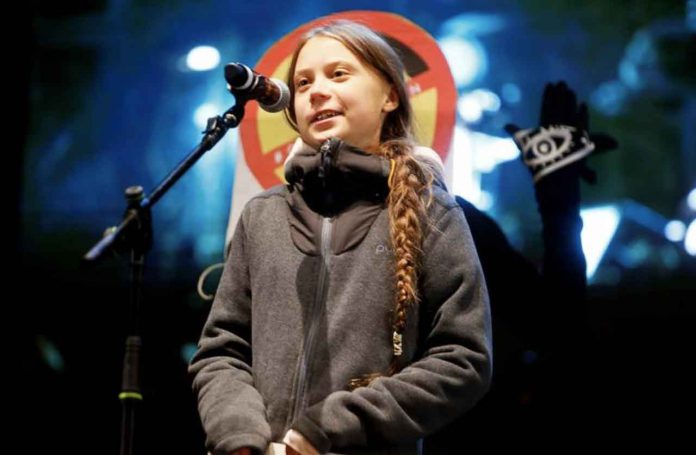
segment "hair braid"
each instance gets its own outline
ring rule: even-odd
[[[426,208],[431,203],[432,195],[429,190],[433,180],[432,174],[417,162],[411,153],[412,145],[406,141],[396,140],[382,144],[382,151],[387,157],[395,161],[394,175],[390,184],[391,189],[387,200],[389,213],[391,241],[395,257],[395,281],[394,306],[392,321],[393,339],[393,356],[387,376],[400,371],[398,361],[402,353],[401,337],[405,330],[409,311],[420,303],[420,297],[418,291],[418,278],[422,257],[423,222],[426,218]],[[384,375],[379,373],[371,373],[352,380],[349,385],[351,389],[367,385],[375,379]],[[425,193],[429,194],[427,202],[423,201]]]

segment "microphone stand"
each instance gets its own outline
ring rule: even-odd
[[[118,397],[122,404],[122,415],[120,455],[133,455],[137,405],[143,400],[140,376],[140,354],[142,346],[140,320],[140,311],[142,304],[142,290],[145,255],[152,247],[153,239],[151,217],[151,209],[159,200],[204,153],[211,149],[222,139],[229,129],[237,127],[244,116],[244,106],[249,99],[246,95],[231,89],[237,103],[222,115],[209,118],[203,138],[198,146],[154,189],[148,198],[140,186],[132,186],[126,189],[127,208],[120,225],[106,230],[103,238],[90,249],[82,258],[81,266],[93,266],[103,259],[108,252],[130,254],[130,312],[123,364],[121,390]]]

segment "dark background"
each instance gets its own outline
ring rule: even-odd
[[[89,270],[80,269],[79,260],[107,226],[117,223],[124,208],[123,189],[137,183],[150,190],[195,145],[201,130],[191,119],[195,108],[206,101],[223,109],[231,105],[220,70],[199,73],[181,70],[181,60],[195,44],[216,45],[225,61],[255,62],[272,43],[296,27],[319,16],[343,10],[376,9],[401,13],[439,39],[452,35],[478,42],[488,62],[474,80],[458,88],[461,97],[478,88],[502,94],[506,83],[516,86],[520,101],[504,97],[500,107],[471,122],[458,117],[458,125],[490,137],[505,137],[500,127],[510,120],[527,127],[536,123],[543,84],[564,78],[590,106],[592,130],[611,132],[621,144],[619,151],[590,160],[600,177],[597,186],[583,186],[583,204],[617,206],[622,219],[590,284],[588,308],[603,356],[590,365],[605,386],[597,392],[607,404],[587,421],[608,412],[612,419],[596,419],[611,434],[625,417],[682,437],[679,422],[691,396],[688,374],[693,357],[696,298],[696,259],[686,252],[683,240],[668,240],[663,231],[668,220],[679,220],[687,227],[696,215],[686,196],[696,188],[696,50],[696,8],[693,1],[447,1],[185,1],[177,0],[26,2],[26,3],[5,20],[12,22],[6,93],[10,100],[7,164],[11,206],[8,227],[9,275],[7,296],[11,341],[18,335],[19,389],[8,388],[18,431],[8,434],[27,452],[117,453],[119,440],[121,363],[128,311],[127,260],[121,257]],[[221,260],[233,178],[237,139],[233,136],[207,155],[154,210],[155,247],[148,256],[143,326],[145,404],[140,415],[143,453],[203,453],[203,437],[185,369],[209,307],[196,293],[197,277],[206,266]],[[492,198],[484,208],[497,220],[514,245],[533,261],[541,258],[539,226],[529,173],[516,158],[480,175],[481,187]],[[629,432],[627,437],[638,441],[645,435]],[[4,368],[11,378],[14,362]]]

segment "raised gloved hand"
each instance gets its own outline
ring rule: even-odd
[[[585,159],[592,152],[605,152],[615,148],[619,145],[613,137],[603,133],[589,134],[589,121],[586,103],[577,104],[576,95],[562,80],[556,84],[548,83],[544,91],[540,116],[540,126],[536,128],[522,129],[513,124],[506,125],[505,130],[512,135],[521,152],[523,162],[530,169],[535,185],[544,177],[568,165],[589,183],[596,183],[596,173],[586,166]]]

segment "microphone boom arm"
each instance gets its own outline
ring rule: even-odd
[[[140,354],[142,346],[140,313],[143,305],[143,279],[146,253],[152,248],[153,240],[150,209],[188,170],[203,154],[214,147],[224,136],[230,128],[237,127],[244,116],[244,107],[249,97],[242,94],[235,97],[236,104],[221,115],[209,118],[201,141],[152,192],[148,198],[140,186],[130,186],[125,192],[128,205],[120,225],[106,230],[102,239],[93,246],[82,258],[81,267],[94,266],[105,257],[107,252],[128,252],[130,256],[130,298],[128,328],[122,367],[120,400],[122,404],[121,435],[120,455],[132,455],[134,450],[136,427],[136,411],[143,400],[140,373]]]

